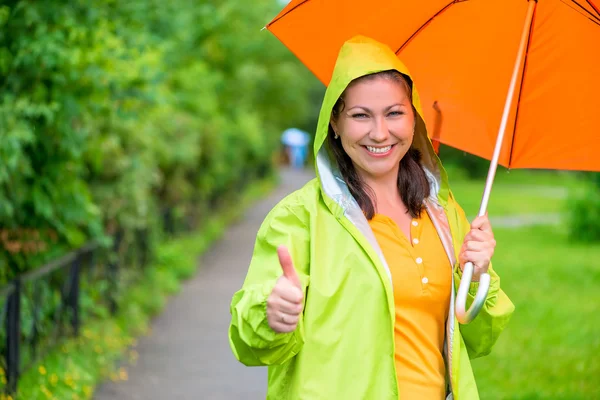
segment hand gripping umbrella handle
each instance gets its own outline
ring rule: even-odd
[[[481,274],[477,293],[469,309],[466,311],[466,306],[468,294],[472,278],[474,267],[471,262],[467,262],[464,267],[455,305],[455,313],[460,324],[469,324],[477,315],[485,303],[488,294],[490,283],[490,275],[486,273]]]

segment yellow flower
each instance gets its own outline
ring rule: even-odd
[[[41,387],[41,391],[45,394],[47,398],[51,399],[53,397],[51,392],[43,385]]]
[[[52,374],[50,378],[50,383],[55,387],[58,382],[58,376],[56,374]]]
[[[42,375],[46,375],[47,372],[44,366],[39,366],[39,370],[38,368],[40,374]]]
[[[136,362],[139,358],[139,353],[135,350],[131,350],[129,355],[130,357],[130,362]]]
[[[119,378],[124,381],[128,380],[128,374],[126,370],[122,367],[121,367],[119,371]]]
[[[87,397],[85,398],[90,398],[92,394],[92,388],[90,386],[84,385],[82,389],[84,394]]]

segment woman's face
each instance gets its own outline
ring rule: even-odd
[[[400,161],[410,148],[414,136],[415,117],[409,97],[405,86],[401,83],[385,77],[376,77],[359,81],[351,85],[346,89],[344,97],[344,107],[337,117],[331,119],[332,128],[339,136],[344,150],[352,160],[355,168],[362,178],[368,180],[376,180],[390,176],[397,177]]]

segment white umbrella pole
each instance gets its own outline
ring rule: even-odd
[[[523,59],[525,55],[529,34],[534,12],[537,4],[537,0],[528,0],[528,9],[524,27],[522,33],[517,58],[515,63],[511,80],[493,155],[489,169],[484,191],[478,216],[482,216],[486,214],[488,204],[496,172],[512,104],[519,76],[522,70]],[[474,266],[471,262],[467,262],[464,267],[461,281],[457,295],[455,310],[458,321],[463,324],[467,324],[475,318],[485,303],[488,294],[490,282],[490,275],[486,273],[481,274],[477,293],[470,308],[466,310],[467,297],[472,279]]]

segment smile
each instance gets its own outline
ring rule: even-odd
[[[365,147],[370,153],[377,154],[383,154],[387,153],[392,149],[393,145],[387,145],[389,146],[381,147],[365,146]]]

